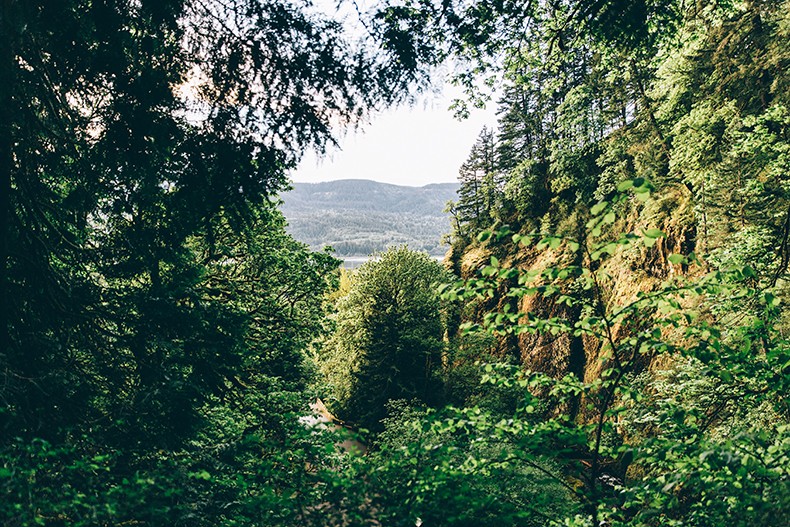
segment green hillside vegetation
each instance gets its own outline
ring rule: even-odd
[[[786,87],[788,3],[760,2],[734,5],[625,2],[580,4],[476,4],[467,11],[401,13],[398,19],[437,28],[449,39],[430,42],[440,50],[475,49],[467,55],[473,71],[494,71],[497,51],[506,55],[497,129],[484,129],[459,172],[460,192],[449,209],[453,217],[452,250],[445,264],[464,280],[442,288],[445,301],[456,301],[455,317],[448,320],[441,394],[431,402],[416,400],[393,403],[366,465],[382,516],[393,522],[406,512],[430,525],[775,525],[790,522],[790,411],[787,398],[790,369],[786,313],[790,196],[787,182],[790,142]],[[515,38],[524,27],[507,21],[527,14],[531,24],[522,38]]]
[[[301,2],[229,0],[11,2],[0,5],[0,376],[0,524],[11,526],[360,526],[771,527],[790,524],[790,289],[790,1],[723,2],[660,0],[593,1],[381,0],[363,14],[363,42],[352,42],[341,25]],[[353,126],[378,108],[408,100],[448,63],[467,95],[453,106],[459,115],[486,101],[486,87],[499,86],[497,127],[484,129],[459,172],[459,185],[451,206],[450,249],[442,264],[414,247],[391,247],[353,272],[339,269],[340,261],[291,237],[279,205],[290,171],[307,148],[324,150],[338,122]],[[309,185],[310,199],[347,204],[361,201],[355,189],[368,187],[377,199],[362,206],[398,216],[409,190],[350,179],[335,190]],[[410,213],[433,210],[437,195],[423,188]],[[365,452],[344,449],[351,438],[365,444]],[[285,196],[285,210],[307,202]]]
[[[441,257],[448,251],[443,239],[450,229],[449,217],[444,211],[446,203],[455,197],[458,184],[433,184],[422,187],[410,187],[386,184],[367,180],[341,180],[323,183],[293,183],[293,189],[282,194],[283,204],[281,209],[288,221],[288,231],[294,238],[307,244],[316,251],[328,245],[340,256],[366,256],[393,247],[403,245]]]
[[[452,275],[426,254],[401,247],[382,252],[377,260],[367,262],[351,275],[346,294],[338,298],[336,328],[322,351],[321,367],[325,377],[332,385],[334,407],[339,417],[353,420],[355,425],[377,430],[385,416],[387,401],[404,399],[431,402],[441,393],[440,376],[442,357],[446,355],[446,346],[443,340],[447,329],[447,315],[442,308],[438,288],[452,281]]]

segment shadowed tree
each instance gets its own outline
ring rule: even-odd
[[[285,234],[275,194],[287,186],[286,174],[307,148],[324,149],[337,122],[353,126],[373,107],[402,99],[412,76],[377,70],[377,57],[353,50],[340,25],[317,14],[306,2],[241,0],[67,0],[58,2],[9,0],[0,3],[0,328],[0,453],[2,457],[2,515],[9,525],[130,523],[218,525],[217,517],[259,518],[240,495],[273,488],[272,502],[302,475],[305,461],[292,457],[297,476],[277,479],[269,464],[253,464],[252,459],[299,434],[289,415],[299,410],[305,378],[303,350],[322,329],[322,297],[332,283],[337,262],[326,254],[312,254]],[[241,484],[221,476],[201,486],[193,476],[197,464],[237,474]],[[295,525],[300,507],[281,504],[288,517],[270,522]],[[29,470],[38,477],[17,477]]]

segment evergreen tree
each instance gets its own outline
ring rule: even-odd
[[[439,285],[450,281],[449,274],[434,260],[425,254],[401,247],[391,249],[360,267],[353,276],[348,294],[338,302],[337,329],[325,347],[322,368],[333,388],[339,414],[350,422],[371,430],[380,430],[388,400],[415,399],[431,405],[440,399],[439,377],[444,347],[445,321],[437,289]]]
[[[459,170],[459,180],[458,201],[454,207],[456,217],[458,222],[468,224],[473,229],[486,225],[493,219],[492,215],[498,206],[501,187],[495,160],[495,145],[493,132],[485,126],[480,133],[467,158]]]
[[[291,504],[292,488],[307,487],[305,431],[295,417],[306,410],[304,351],[323,328],[322,297],[332,284],[337,261],[325,254],[312,254],[285,234],[275,195],[287,185],[286,172],[307,148],[321,149],[332,140],[331,128],[336,122],[354,123],[373,106],[400,98],[411,77],[377,65],[377,57],[352,51],[339,25],[316,14],[307,4],[285,1],[102,0],[8,1],[0,6],[0,293],[2,299],[0,357],[0,516],[6,525],[51,524],[87,525],[146,523],[151,525],[298,524],[307,504]],[[291,477],[275,468],[293,462]],[[273,457],[259,463],[262,451]]]

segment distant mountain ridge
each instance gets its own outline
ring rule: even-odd
[[[289,224],[288,230],[292,236],[316,249],[329,245],[341,256],[365,256],[385,249],[390,246],[407,244],[411,248],[426,251],[435,257],[444,254],[446,248],[441,242],[442,237],[451,230],[449,217],[443,210],[447,201],[456,199],[457,183],[439,183],[416,187],[396,185],[361,179],[346,179],[319,183],[293,183],[293,190],[280,195],[283,200],[282,210]]]

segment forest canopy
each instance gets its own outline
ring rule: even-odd
[[[790,350],[786,309],[790,255],[790,119],[788,95],[790,4],[785,0],[740,2],[456,0],[381,0],[369,8],[343,2],[360,20],[360,40],[308,0],[63,0],[0,3],[0,522],[6,525],[154,525],[227,526],[356,525],[774,526],[790,522]],[[484,129],[462,168],[445,266],[407,248],[393,249],[349,277],[330,252],[313,252],[287,234],[277,195],[288,187],[287,172],[309,147],[319,152],[378,108],[407,101],[443,68],[467,93],[453,108],[461,116],[498,90],[498,126]],[[343,450],[351,432],[369,448],[363,457]],[[320,395],[339,417],[310,415]]]
[[[321,149],[332,140],[336,123],[356,124],[373,108],[402,100],[413,78],[407,70],[384,70],[377,49],[360,50],[345,38],[341,25],[298,2],[77,0],[61,2],[3,1],[0,16],[0,209],[1,387],[2,471],[0,521],[5,525],[61,524],[82,525],[137,523],[215,525],[220,521],[295,524],[303,508],[287,505],[297,480],[271,478],[281,461],[252,462],[267,452],[294,467],[303,467],[310,454],[294,457],[288,443],[299,436],[295,413],[305,411],[305,348],[325,330],[321,298],[335,284],[337,261],[325,253],[313,253],[286,235],[276,195],[287,186],[286,172],[307,148]]]

